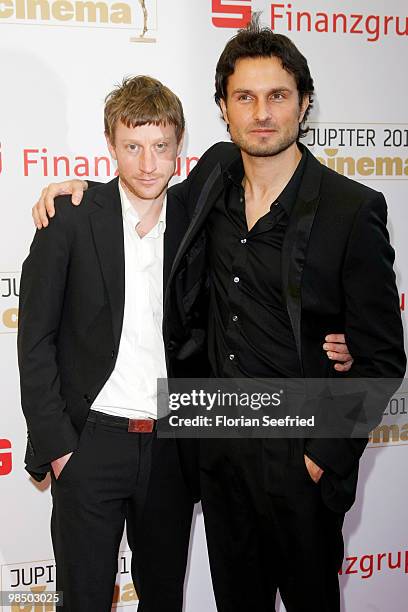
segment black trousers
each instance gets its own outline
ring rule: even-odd
[[[332,513],[321,500],[320,487],[310,477],[304,462],[304,444],[303,440],[255,439],[202,439],[200,443],[200,475],[202,502],[212,577],[218,612],[272,612],[275,608],[275,599],[278,588],[287,612],[338,612],[340,608],[338,574],[344,553],[341,529],[344,515]]]
[[[131,433],[114,423],[115,419],[92,411],[80,438],[79,446],[66,465],[58,479],[52,478],[53,506],[51,528],[56,565],[57,590],[64,592],[63,612],[110,612],[118,563],[118,553],[124,527],[126,521],[128,543],[132,552],[132,578],[140,600],[138,612],[182,612],[184,578],[187,559],[193,504],[181,473],[176,441],[168,439],[158,439],[155,433]]]

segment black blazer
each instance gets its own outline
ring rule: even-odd
[[[42,480],[49,469],[51,461],[75,449],[91,405],[113,370],[116,360],[122,328],[125,295],[123,225],[118,179],[104,185],[99,185],[85,193],[82,206],[73,207],[68,196],[60,197],[56,203],[57,213],[47,228],[36,232],[28,257],[23,264],[20,289],[18,348],[22,405],[28,428],[27,450],[25,459],[28,471],[38,480]],[[187,210],[169,191],[164,242],[164,267],[163,280],[166,285],[173,259],[190,220]],[[173,344],[170,340],[166,342],[168,367],[171,375],[177,376],[183,360],[172,358],[175,353]],[[174,324],[168,332],[179,337],[184,322],[177,320],[177,309],[172,317]],[[195,364],[194,355],[183,364],[183,374],[189,375],[189,363]],[[189,276],[184,274],[182,291],[189,293]],[[195,344],[193,353],[199,352]]]
[[[394,256],[386,227],[387,207],[382,194],[332,171],[318,162],[310,152],[306,151],[307,159],[304,173],[296,202],[290,218],[282,250],[282,290],[292,326],[303,376],[310,378],[324,378],[337,375],[322,349],[326,333],[344,332],[354,363],[348,376],[366,378],[403,378],[406,364],[399,301],[393,268]],[[223,171],[241,155],[235,144],[217,143],[205,153],[186,181],[173,188],[173,196],[191,211],[192,220],[177,252],[170,273],[167,300],[184,308],[185,331],[190,321],[204,320],[197,315],[198,304],[177,295],[183,285],[180,279],[185,275],[199,277],[197,265],[201,265],[201,275],[204,279],[208,273],[205,264],[205,219],[223,188]],[[305,452],[325,470],[321,485],[325,501],[334,511],[346,511],[354,501],[359,459],[367,443],[367,439],[316,439],[306,440]],[[173,346],[182,349],[187,340],[172,336]],[[190,339],[190,345],[202,335],[196,328]],[[202,279],[200,287],[205,287],[206,281]]]

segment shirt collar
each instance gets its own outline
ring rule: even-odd
[[[291,178],[288,183],[274,203],[275,204],[279,202],[289,217],[295,204],[298,192],[300,187],[306,163],[306,151],[303,145],[300,149],[302,153],[302,156]]]
[[[244,168],[242,158],[240,155],[239,158],[232,163],[226,170],[225,168],[223,175],[224,179],[224,183],[226,186],[230,186],[232,182],[235,186],[242,187],[242,181],[244,177]]]
[[[122,210],[122,217],[128,220],[134,229],[140,219],[140,218],[137,212],[131,203],[119,179],[118,184]],[[163,234],[166,228],[167,192],[163,200],[162,209],[157,223],[144,238],[149,237],[156,238]]]
[[[281,193],[271,205],[272,206],[279,202],[289,217],[295,203],[306,164],[306,156],[307,158],[306,148],[302,145],[298,143],[298,146],[302,154],[302,156],[293,174],[288,183]],[[224,170],[224,182],[225,186],[230,186],[232,184],[242,189],[242,181],[244,177],[244,168],[241,155],[237,160],[232,163],[228,168]]]

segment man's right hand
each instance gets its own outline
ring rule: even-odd
[[[55,214],[54,199],[60,195],[67,195],[72,194],[71,200],[73,205],[79,205],[82,199],[84,191],[88,189],[88,184],[86,181],[78,179],[71,180],[58,183],[52,183],[42,190],[40,198],[36,204],[32,207],[32,214],[35,226],[39,229],[43,227],[47,227],[49,222],[48,217],[52,218]]]
[[[71,452],[59,458],[52,461],[51,465],[55,478],[58,479],[61,473],[71,456],[72,456],[73,452]]]

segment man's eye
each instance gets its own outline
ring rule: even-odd
[[[243,94],[239,96],[238,100],[241,101],[248,101],[252,99],[250,95],[246,94]]]
[[[162,151],[166,149],[168,145],[166,144],[168,143],[158,143],[156,146],[156,148],[160,151]]]
[[[284,94],[280,92],[279,92],[272,94],[271,98],[274,100],[283,100],[284,98]]]
[[[129,150],[133,152],[137,150],[137,145],[135,144],[129,144],[128,147]]]

